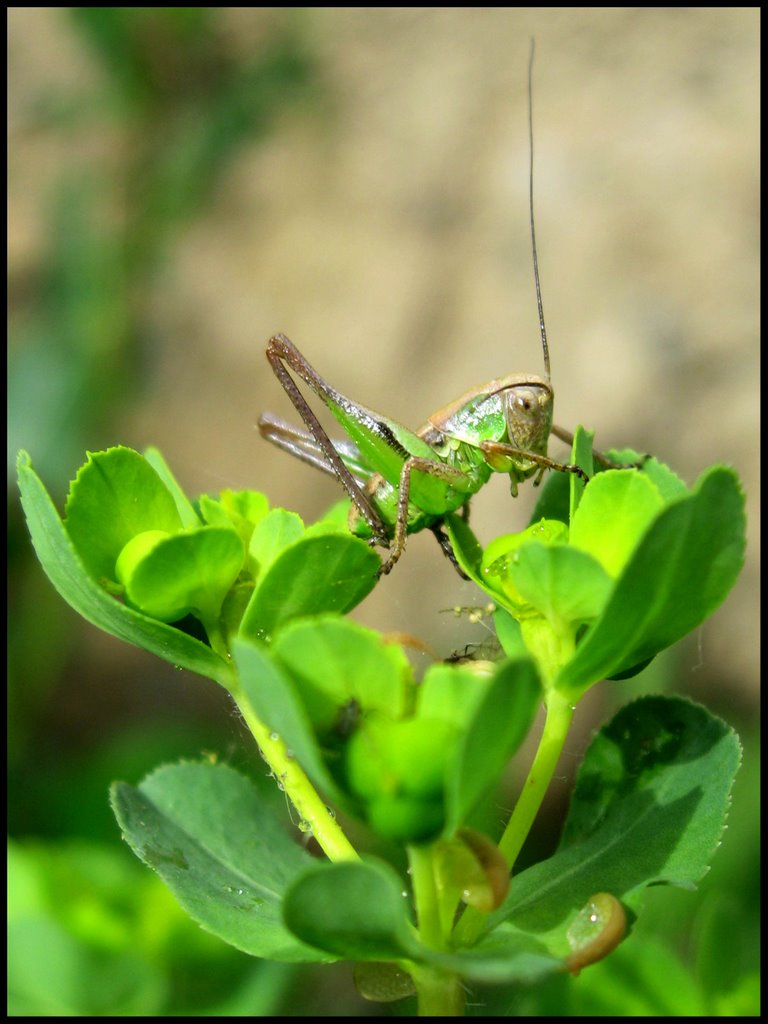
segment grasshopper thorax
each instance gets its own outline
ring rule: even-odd
[[[551,384],[540,376],[510,375],[474,389],[430,417],[428,426],[419,433],[431,444],[438,444],[441,440],[450,439],[478,447],[486,440],[511,446],[521,451],[545,454],[552,423],[554,393]]]

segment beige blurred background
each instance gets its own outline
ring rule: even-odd
[[[557,423],[595,428],[601,447],[630,445],[657,454],[691,483],[710,463],[725,462],[737,468],[748,494],[749,544],[747,567],[725,606],[686,644],[678,662],[680,687],[702,698],[727,692],[745,704],[756,699],[758,654],[758,9],[320,8],[302,11],[302,33],[318,64],[323,99],[282,111],[269,134],[241,150],[218,182],[209,204],[178,231],[145,296],[152,332],[139,392],[112,424],[111,443],[159,446],[189,493],[254,486],[311,520],[340,495],[335,483],[261,441],[253,424],[263,409],[295,420],[293,410],[263,358],[266,339],[285,331],[335,388],[413,428],[469,387],[503,374],[542,372],[529,236],[526,77],[530,36],[537,40],[534,77],[535,209],[544,306],[550,343]],[[121,160],[127,137],[84,122],[67,131],[29,127],[35,96],[43,89],[101,94],[101,70],[59,7],[10,9],[9,245],[12,319],[19,315],[46,243],[45,198],[56,176]],[[478,592],[459,579],[427,533],[410,539],[404,560],[356,614],[379,629],[414,633],[447,654],[482,634],[439,610],[479,602]],[[473,523],[482,539],[525,526],[535,495],[529,486],[514,503],[504,479],[495,479],[473,504]],[[259,46],[267,24],[288,15],[284,8],[222,8],[217,11],[219,45],[245,56]],[[87,630],[88,641],[112,659],[126,658],[126,649]]]

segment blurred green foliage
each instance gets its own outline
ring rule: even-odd
[[[200,215],[239,153],[267,136],[281,111],[319,95],[320,79],[300,9],[263,9],[256,45],[246,53],[238,49],[219,8],[87,8],[65,8],[76,43],[95,64],[100,87],[80,92],[44,92],[23,97],[27,131],[63,138],[76,129],[109,141],[108,147],[89,147],[53,179],[43,213],[44,246],[38,264],[23,276],[10,267],[8,456],[12,463],[17,447],[29,445],[51,482],[58,502],[83,451],[118,433],[121,412],[136,393],[152,344],[152,297],[176,230]],[[272,1015],[292,980],[292,968],[256,962],[200,932],[120,845],[107,800],[107,783],[117,775],[137,779],[160,760],[232,743],[226,725],[204,730],[155,712],[155,725],[127,720],[123,734],[99,725],[100,718],[114,714],[114,700],[96,708],[77,692],[89,663],[74,660],[81,627],[43,578],[31,550],[14,488],[9,491],[9,590],[12,627],[9,631],[9,828],[15,837],[10,862],[10,1013],[16,1015],[151,1015],[171,1012]]]
[[[84,153],[80,168],[54,182],[45,234],[49,242],[37,280],[11,308],[11,358],[9,368],[9,453],[25,445],[32,449],[43,473],[62,487],[87,446],[93,448],[95,438],[104,437],[136,385],[151,337],[150,307],[156,271],[167,253],[172,231],[202,212],[218,182],[244,146],[256,143],[268,133],[279,111],[317,93],[319,82],[316,64],[304,40],[300,10],[266,8],[259,48],[246,59],[235,52],[221,26],[221,12],[212,8],[127,8],[70,8],[73,27],[99,62],[104,82],[96,100],[92,95],[43,97],[37,101],[37,128],[65,134],[78,124],[114,140],[97,160]]]

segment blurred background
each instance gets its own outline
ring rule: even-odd
[[[105,797],[112,778],[135,782],[159,762],[211,753],[259,776],[262,769],[222,691],[97,632],[66,608],[36,565],[18,504],[14,467],[17,449],[26,448],[59,508],[85,452],[116,444],[159,446],[188,494],[255,487],[310,521],[340,496],[338,485],[261,441],[253,425],[262,410],[297,419],[263,355],[268,336],[283,330],[336,389],[412,428],[474,385],[508,373],[542,373],[528,222],[527,62],[530,36],[537,38],[534,77],[535,207],[541,278],[559,425],[593,427],[600,448],[628,446],[657,454],[691,484],[708,465],[721,461],[737,468],[746,489],[750,533],[745,570],[725,605],[693,636],[653,664],[647,678],[596,688],[585,701],[568,756],[575,765],[592,730],[617,706],[648,688],[690,694],[734,725],[745,743],[745,762],[736,785],[730,832],[699,895],[667,893],[657,912],[685,960],[693,921],[737,922],[746,971],[756,950],[758,625],[758,9],[208,8],[9,8],[9,824],[16,875],[15,1014],[312,1014],[331,993],[339,1015],[379,1011],[356,1001],[346,966],[319,970],[297,987],[295,968],[254,963],[193,928],[121,843]],[[480,601],[425,534],[411,538],[404,559],[355,615],[377,629],[415,634],[446,656],[488,632],[443,610]],[[513,503],[504,479],[496,479],[473,501],[473,525],[482,539],[525,527],[536,495],[528,486]],[[550,809],[556,823],[570,780],[568,766]],[[543,820],[538,855],[553,847]],[[44,943],[58,955],[26,956]]]

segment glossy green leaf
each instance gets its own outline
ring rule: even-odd
[[[594,557],[611,577],[618,576],[644,533],[663,506],[663,499],[650,479],[641,473],[623,470],[609,470],[599,474],[585,491],[570,526],[570,545]]]
[[[561,845],[553,856],[513,877],[509,896],[504,906],[489,918],[488,930],[503,922],[508,933],[528,934],[546,945],[553,955],[568,956],[566,932],[579,911],[596,892],[608,892],[635,911],[646,886],[664,883],[692,889],[707,869],[724,829],[732,783],[740,761],[740,743],[731,729],[703,708],[681,698],[645,697],[623,708],[592,742],[581,765]]]
[[[494,612],[493,619],[498,640],[505,654],[510,658],[527,657],[528,653],[523,640],[520,624],[508,611],[501,607],[497,607]]]
[[[462,824],[467,814],[486,791],[496,783],[509,759],[525,738],[542,697],[540,683],[533,663],[528,658],[503,662],[488,682],[461,734],[458,745],[450,760],[446,780],[446,833],[449,834]]]
[[[63,599],[88,621],[115,637],[154,653],[169,662],[215,680],[228,687],[232,684],[232,670],[228,663],[206,645],[182,632],[129,608],[115,599],[96,583],[80,558],[44,486],[33,469],[28,454],[21,452],[18,459],[18,479],[22,502],[35,551],[45,572]]]
[[[352,536],[330,533],[325,535],[302,538],[282,552],[259,581],[241,624],[241,634],[258,639],[270,638],[278,627],[293,618],[330,611],[345,613],[358,604],[375,587],[380,560],[377,554],[364,542]]]
[[[341,958],[357,960],[396,960],[419,950],[410,930],[406,899],[403,894],[403,883],[390,866],[369,859],[366,862],[318,866],[307,872],[294,883],[286,893],[284,907],[285,925],[302,941]]]
[[[700,624],[725,598],[742,567],[745,542],[744,498],[734,472],[728,469],[716,466],[703,475],[692,493],[676,500],[663,509],[643,537],[620,576],[601,615],[583,639],[572,659],[561,669],[556,686],[571,699],[577,699],[584,690],[598,680],[619,673],[654,656]]]
[[[120,576],[131,604],[152,617],[169,622],[178,621],[188,613],[194,614],[206,624],[218,618],[224,598],[240,572],[244,558],[243,542],[233,527],[201,526],[196,529],[164,537],[156,541],[149,550],[131,564]],[[124,552],[128,552],[144,535],[140,534],[131,541]],[[122,554],[118,561],[119,568],[124,559]]]
[[[210,525],[235,527],[245,547],[246,555],[244,570],[245,575],[251,578],[246,582],[252,592],[254,579],[259,573],[259,563],[249,554],[251,541],[254,530],[269,513],[269,504],[265,495],[255,491],[239,491],[223,490],[216,499],[208,495],[201,495],[198,501],[201,514],[206,523]],[[242,616],[243,606],[237,616],[238,624]]]
[[[496,586],[499,599],[519,617],[528,618],[535,614],[543,616],[554,623],[570,624],[591,621],[601,612],[611,590],[612,582],[600,564],[590,555],[563,544],[549,545],[528,541],[512,550],[508,559],[498,559],[494,565]]]
[[[291,675],[315,729],[322,733],[333,726],[341,709],[352,701],[363,711],[381,711],[396,719],[404,715],[412,672],[407,658],[399,646],[385,643],[380,634],[345,619],[331,615],[293,621],[280,629],[273,639],[272,654]]]
[[[225,489],[219,493],[219,503],[235,526],[239,527],[241,523],[247,523],[252,528],[259,524],[269,512],[269,503],[266,495],[258,491],[248,490],[234,491],[230,489]]]
[[[480,575],[480,568],[483,551],[482,547],[463,516],[451,512],[445,518],[443,526],[448,537],[455,556],[460,567],[467,576],[475,581],[479,586],[483,586]]]
[[[120,446],[96,453],[88,453],[88,458],[71,484],[65,507],[65,523],[67,531],[81,559],[94,579],[116,581],[115,562],[125,544],[138,534],[151,530],[160,530],[172,533],[182,528],[182,522],[173,497],[155,470],[137,451]]]
[[[328,956],[320,954],[299,942],[282,923],[281,905],[286,889],[314,860],[290,839],[280,823],[272,817],[253,784],[226,765],[186,763],[157,769],[137,787],[115,782],[111,792],[112,806],[125,838],[138,857],[161,877],[190,916],[205,929],[250,955],[288,961],[328,960]]]
[[[305,531],[304,524],[299,514],[280,508],[269,512],[253,530],[249,546],[249,556],[258,568],[258,575],[264,576],[274,561],[289,547],[303,536]]]
[[[558,520],[540,520],[523,530],[515,533],[502,535],[496,538],[487,545],[482,554],[482,570],[485,577],[498,575],[509,566],[513,554],[522,546],[532,541],[537,541],[546,545],[567,544],[569,535],[567,526]]]
[[[160,451],[152,446],[145,449],[143,455],[148,464],[154,469],[173,498],[183,526],[188,529],[202,525],[200,518],[189,499],[179,484]]]
[[[654,457],[646,457],[630,448],[606,453],[610,458],[617,462],[627,464],[642,464],[642,468],[636,471],[652,482],[665,502],[685,496],[689,491],[684,482],[666,465]]]
[[[562,959],[553,956],[533,937],[499,930],[471,949],[448,953],[429,949],[421,945],[409,927],[410,920],[403,883],[390,867],[372,860],[353,864],[320,865],[303,875],[285,894],[285,924],[303,941],[344,959],[389,961],[407,959],[417,963],[427,963],[453,971],[468,979],[491,982],[514,981],[532,982],[563,968]]]
[[[579,466],[591,481],[594,474],[593,442],[594,432],[585,430],[581,425],[576,427],[571,452],[571,463]],[[586,484],[584,480],[574,472],[568,475],[570,485],[569,492],[569,521],[572,522],[585,490]]]

